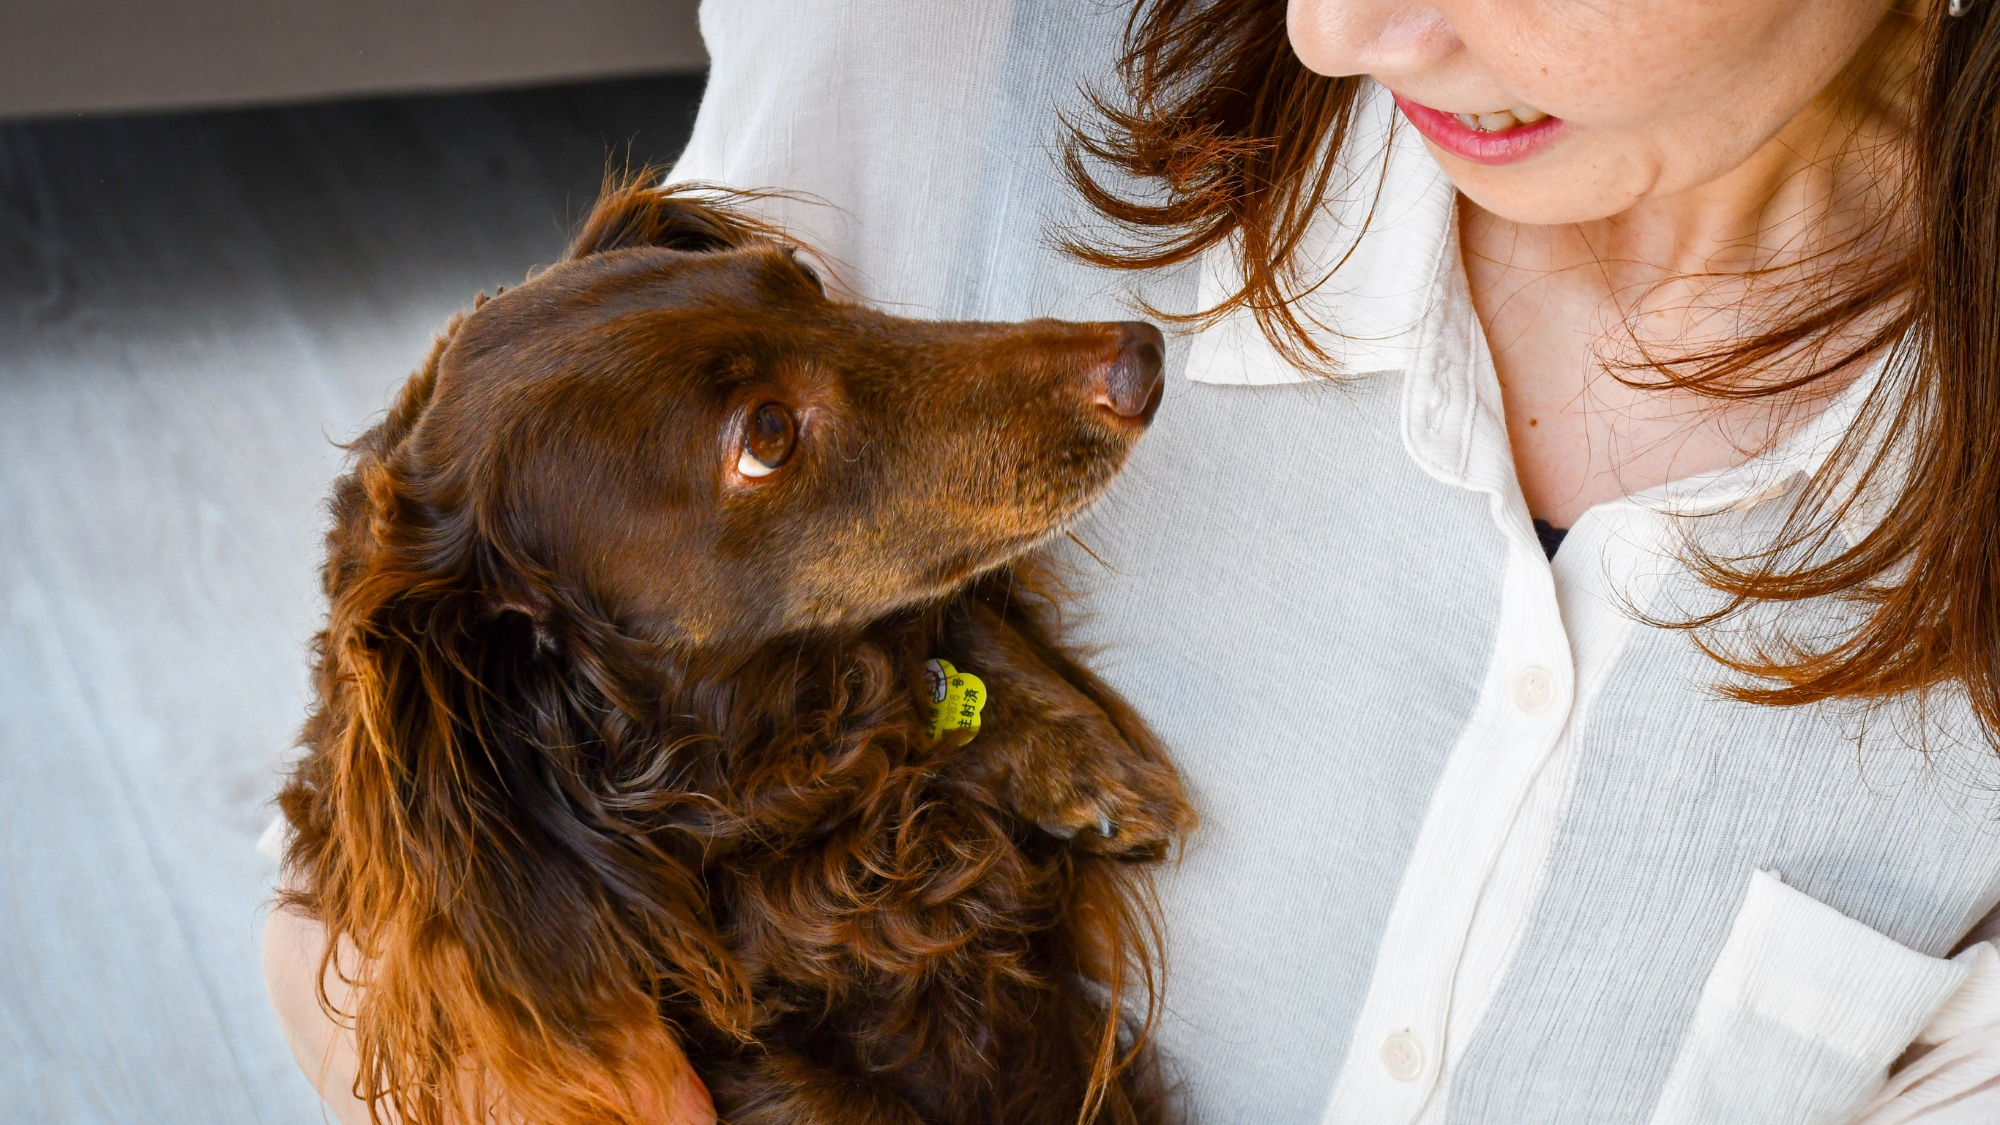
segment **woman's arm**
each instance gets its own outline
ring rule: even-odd
[[[352,1028],[337,1023],[321,1008],[315,985],[327,939],[321,923],[294,910],[276,907],[267,918],[262,941],[263,970],[268,994],[294,1058],[340,1125],[371,1125],[367,1104],[353,1094],[359,1058]],[[647,1101],[659,1111],[642,1125],[715,1125],[716,1115],[706,1088],[683,1059],[671,1074],[637,1077],[634,1087],[659,1089],[660,1095]],[[327,997],[339,1011],[352,1011],[354,990],[329,969],[325,984]],[[397,1125],[393,1113],[384,1109],[382,1125]]]
[[[358,1065],[352,1030],[336,1024],[320,1006],[314,984],[325,946],[325,931],[318,922],[294,910],[276,906],[266,920],[262,944],[262,961],[266,988],[283,1033],[298,1065],[341,1125],[370,1125],[366,1104],[352,1094]],[[338,1009],[349,1010],[353,991],[331,971],[326,978],[327,996]]]

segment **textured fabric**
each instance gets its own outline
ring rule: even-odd
[[[1538,900],[1514,962],[1452,1083],[1452,1122],[1645,1121],[1676,1058],[1660,1046],[1682,1041],[1756,870],[1776,870],[1799,891],[1838,910],[1856,928],[1940,957],[1989,905],[2000,848],[1985,797],[1962,789],[1895,742],[1857,753],[1848,731],[1819,709],[1776,710],[1720,701],[1709,688],[1715,674],[1682,635],[1640,630],[1596,701],[1576,751],[1575,778]],[[1711,1061],[1741,1076],[1797,1075],[1799,1082],[1762,1081],[1741,1087],[1741,1094],[1786,1098],[1833,1085],[1832,1073],[1858,1085],[1862,1097],[1839,1103],[1822,1116],[1706,1114],[1667,1120],[1784,1122],[1845,1120],[1873,1088],[1865,1081],[1898,1055],[1944,998],[1938,996],[1901,1039],[1855,1061],[1835,1054],[1821,1060],[1810,1040],[1750,1026],[1714,1042]],[[1885,1023],[1912,1016],[1886,1007],[1865,1014]],[[1566,1060],[1560,1069],[1532,1065],[1553,1052]]]
[[[1169,975],[1161,1036],[1189,1116],[1208,1125],[1575,1122],[1838,1125],[1881,1087],[1890,1062],[1939,1009],[1957,1011],[1949,949],[2000,897],[1990,759],[1949,747],[1979,737],[1949,705],[1930,716],[1947,752],[1925,761],[1890,713],[1857,751],[1857,722],[1834,708],[1755,710],[1717,695],[1718,670],[1681,633],[1641,624],[1632,612],[1700,599],[1674,555],[1685,531],[1754,537],[1767,531],[1854,416],[1854,391],[1765,458],[1590,510],[1550,562],[1515,481],[1499,389],[1459,262],[1452,187],[1378,91],[1363,107],[1335,204],[1314,225],[1307,254],[1328,265],[1346,253],[1380,174],[1376,219],[1334,279],[1303,303],[1350,377],[1328,385],[1291,368],[1242,315],[1171,343],[1167,401],[1125,475],[1079,530],[1071,619],[1107,676],[1164,734],[1205,821],[1164,881]],[[818,196],[767,202],[768,213],[820,250],[849,292],[912,316],[1128,318],[1140,305],[1185,312],[1231,288],[1229,254],[1148,278],[1090,271],[1055,249],[1063,232],[1093,225],[1061,181],[1059,113],[1084,114],[1078,85],[1111,74],[1123,7],[1044,0],[945,5],[883,0],[723,0],[703,9],[714,70],[693,141],[673,176]],[[1973,1012],[1935,1054],[1974,1067],[2000,1012]],[[1786,909],[1743,912],[1761,871],[1783,874]],[[1979,1076],[1940,1068],[1926,1079],[1962,1109]],[[1869,1113],[1919,1105],[1926,1086],[1913,1082]],[[1830,630],[1840,619],[1803,606],[1805,626]]]
[[[1092,590],[1076,635],[1100,647],[1099,668],[1151,721],[1171,746],[1205,824],[1163,882],[1171,980],[1161,1042],[1211,1120],[1313,1121],[1322,1110],[1364,992],[1385,919],[1445,756],[1470,714],[1491,636],[1500,541],[1477,498],[1419,473],[1399,449],[1397,383],[1380,378],[1344,388],[1175,386],[1123,479],[1078,532],[1107,569],[1080,559],[1079,582]],[[1382,550],[1383,509],[1431,540],[1423,552]]]

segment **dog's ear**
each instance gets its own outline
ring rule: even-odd
[[[643,728],[603,690],[605,657],[587,628],[568,628],[553,598],[496,592],[535,588],[530,581],[494,579],[506,553],[420,483],[430,479],[386,433],[360,444],[355,468],[337,487],[327,627],[317,640],[317,706],[305,732],[308,753],[279,799],[296,831],[286,861],[292,900],[325,924],[329,957],[345,943],[361,960],[359,1010],[351,1012],[367,1100],[391,1098],[404,1121],[486,1120],[496,1103],[508,1119],[565,1121],[646,1119],[647,1074],[686,1066],[658,1014],[662,1000],[691,1001],[718,1027],[748,1027],[748,986],[709,918],[696,856],[679,854],[623,819],[615,787],[630,759],[652,752]]]
[[[656,247],[695,253],[728,250],[758,239],[777,241],[777,231],[742,210],[743,195],[697,185],[658,187],[636,182],[608,183],[567,253],[573,259],[609,251],[638,247]]]

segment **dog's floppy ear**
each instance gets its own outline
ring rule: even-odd
[[[755,240],[777,240],[777,231],[743,211],[742,202],[750,196],[697,184],[662,187],[634,181],[608,183],[567,253],[573,259],[619,249],[654,247],[690,252],[711,252],[732,249]]]
[[[436,491],[405,440],[424,412],[434,387],[435,356],[380,427],[357,445],[356,467],[337,485],[326,578],[330,620],[316,642],[318,703],[305,733],[308,752],[279,798],[296,832],[286,854],[288,900],[323,922],[330,958],[343,942],[362,962],[355,1027],[363,1095],[372,1105],[387,1099],[403,1122],[484,1121],[496,1100],[511,1121],[650,1120],[648,1075],[680,1073],[686,1064],[658,1012],[665,997],[690,999],[721,1026],[748,1025],[748,986],[710,921],[696,863],[628,825],[608,796],[615,771],[652,748],[631,735],[601,681],[537,635],[565,610],[543,597],[496,595],[496,574],[513,566],[477,521]],[[590,649],[594,640],[581,629],[557,649]]]

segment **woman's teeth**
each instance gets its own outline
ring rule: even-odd
[[[1481,114],[1458,113],[1453,115],[1469,129],[1486,133],[1502,132],[1520,125],[1534,124],[1550,115],[1531,107],[1521,106],[1506,110]]]

